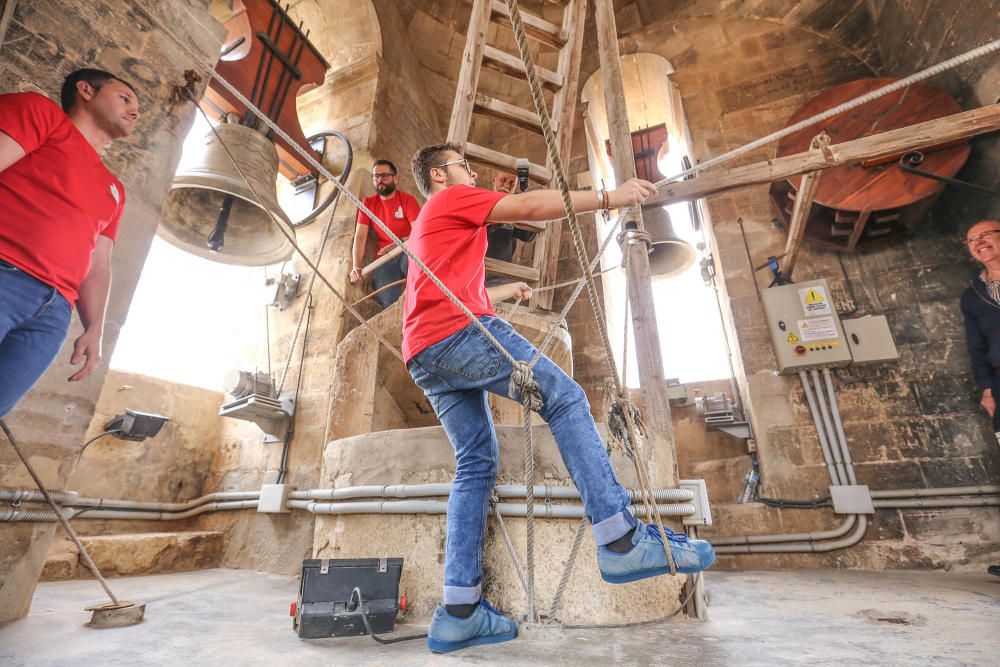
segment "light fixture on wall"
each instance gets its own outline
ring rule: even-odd
[[[143,412],[126,408],[124,413],[116,416],[104,425],[104,431],[85,442],[80,453],[81,457],[88,446],[100,438],[111,435],[119,439],[140,442],[157,435],[169,418],[160,414]]]

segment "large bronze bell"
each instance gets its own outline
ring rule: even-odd
[[[697,252],[691,244],[679,238],[674,231],[669,214],[663,207],[658,206],[643,210],[643,222],[645,229],[652,239],[652,249],[649,255],[649,261],[652,280],[666,279],[684,272],[695,263]]]
[[[278,157],[275,146],[257,130],[235,123],[220,123],[205,139],[205,148],[200,162],[177,173],[164,207],[160,235],[175,246],[202,257],[229,264],[256,266],[280,262],[291,256],[294,248],[275,222],[294,238],[294,230],[277,201],[276,184]],[[273,215],[275,223],[260,205],[254,191]],[[234,159],[252,185],[252,190],[234,165]]]

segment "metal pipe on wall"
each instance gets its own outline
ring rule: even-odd
[[[842,486],[848,484],[849,480],[842,457],[841,451],[829,412],[818,371],[814,369],[809,372],[814,383],[814,389],[823,424],[825,428],[833,457],[834,462],[838,472],[838,477]]]
[[[798,374],[804,390],[808,404],[816,430],[825,462],[828,468],[832,485],[840,485],[844,483],[841,479],[839,473],[834,464],[829,442],[827,440],[824,428],[821,423],[817,405],[813,393],[806,371],[800,371]]]
[[[344,503],[320,503],[302,500],[292,500],[287,504],[294,509],[302,509],[313,513],[328,514],[445,514],[447,510],[447,501],[425,500],[348,502]],[[578,519],[585,517],[584,507],[577,505],[556,505],[542,504],[535,508],[535,518]],[[694,515],[696,508],[691,504],[659,505],[661,515],[679,517]],[[526,504],[498,503],[496,507],[504,517],[525,517],[527,512]],[[637,516],[642,516],[646,513],[643,507],[631,506],[630,511]]]
[[[723,546],[749,544],[764,544],[786,542],[819,541],[838,538],[848,533],[854,526],[857,520],[857,515],[847,515],[841,525],[831,530],[805,533],[742,536],[724,537],[713,537],[709,539],[712,544],[718,546]]]
[[[876,509],[928,508],[984,507],[995,506],[1000,506],[1000,498],[989,496],[974,498],[930,498],[908,499],[873,500],[873,504]]]
[[[294,500],[332,500],[370,498],[410,498],[445,497],[450,494],[451,483],[437,483],[435,484],[404,484],[377,486],[373,485],[332,489],[317,489],[293,491],[289,497]],[[581,499],[580,493],[575,487],[540,485],[535,485],[533,489],[535,498],[558,499]],[[656,502],[687,501],[694,500],[694,492],[689,489],[654,489],[653,494]],[[522,485],[497,485],[494,490],[498,498],[526,498],[526,487]],[[641,491],[627,489],[631,501],[641,500]]]
[[[67,519],[73,520],[80,519],[89,519],[158,521],[165,520],[181,520],[209,512],[232,510],[250,509],[257,508],[258,500],[245,500],[213,503],[207,504],[182,512],[172,512],[141,510],[128,511],[124,510],[94,509],[87,508],[66,510],[65,514]],[[0,512],[0,522],[9,521],[58,521],[55,513],[50,510],[14,510],[6,512]]]
[[[852,486],[857,484],[857,479],[855,473],[848,443],[844,431],[838,403],[830,369],[825,367],[823,370],[823,374],[829,398],[830,407],[833,418],[835,429],[844,463],[847,473],[849,482]]]
[[[751,544],[728,546],[717,546],[715,552],[725,554],[748,553],[791,553],[828,552],[853,546],[862,540],[867,529],[867,517],[863,515],[850,515],[856,517],[856,526],[854,531],[849,535],[838,540],[817,542],[779,544]]]
[[[885,490],[871,490],[871,496],[876,499],[939,496],[972,495],[1000,495],[1000,485],[983,485],[981,486],[950,487],[915,489]]]

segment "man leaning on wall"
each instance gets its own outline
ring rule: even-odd
[[[967,232],[965,241],[973,258],[983,265],[983,269],[962,295],[960,304],[964,319],[968,348],[981,405],[991,418],[994,434],[1000,444],[1000,413],[997,409],[997,400],[1000,390],[1000,220],[983,220],[972,226]],[[1000,565],[994,565],[987,568],[990,574],[1000,576]]]
[[[0,418],[7,414],[49,367],[67,336],[74,304],[85,331],[75,340],[71,363],[85,365],[68,379],[76,382],[87,377],[100,361],[106,307],[111,279],[111,254],[125,202],[124,186],[102,163],[100,153],[110,142],[131,135],[139,118],[138,99],[133,87],[110,73],[94,69],[80,69],[68,75],[62,84],[61,107],[42,95],[31,92],[0,95]]]

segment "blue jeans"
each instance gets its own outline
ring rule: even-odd
[[[373,286],[376,290],[407,277],[408,265],[408,258],[404,253],[375,269],[372,273]],[[406,284],[399,284],[375,295],[375,298],[384,309],[396,302],[402,293]]]
[[[487,392],[520,401],[520,397],[508,395],[511,366],[472,322],[462,330],[420,352],[407,364],[412,378],[429,399],[456,452],[456,472],[448,502],[444,604],[470,604],[480,600],[482,580],[482,553],[489,502],[499,468],[498,442],[487,400]],[[604,443],[599,436],[584,390],[547,357],[542,356],[534,369],[534,379],[539,383],[544,404],[540,414],[550,427],[566,467],[579,490],[597,545],[604,545],[626,534],[637,523],[628,511],[629,497],[614,475]],[[515,359],[530,361],[536,348],[505,321],[493,316],[480,316],[480,320]]]
[[[70,323],[72,308],[66,299],[54,288],[41,282],[0,259],[0,418],[6,415],[20,398],[32,387],[52,362],[65,340]]]

